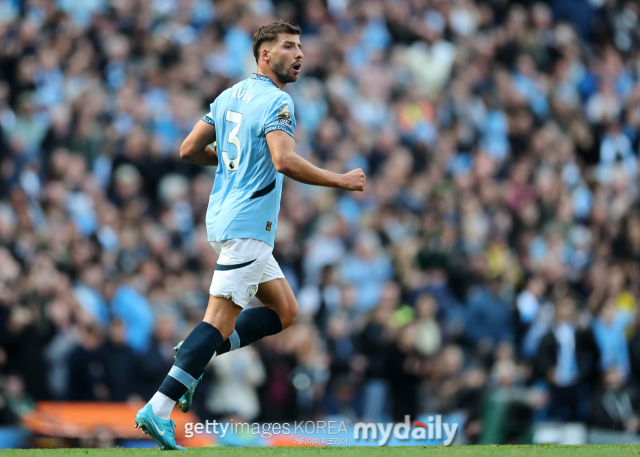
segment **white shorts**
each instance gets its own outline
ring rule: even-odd
[[[252,239],[232,239],[219,242],[209,242],[219,256],[210,289],[210,294],[216,297],[231,299],[234,303],[243,308],[250,302],[258,290],[259,284],[285,277],[272,254],[273,248],[265,242]]]

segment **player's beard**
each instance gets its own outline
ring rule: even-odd
[[[277,77],[281,83],[285,84],[295,82],[297,79],[297,74],[292,74],[292,67],[287,67],[283,62],[279,62],[275,61],[272,66],[272,70]]]

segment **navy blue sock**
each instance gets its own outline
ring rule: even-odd
[[[203,373],[206,366],[218,348],[224,342],[221,333],[214,327],[207,322],[201,321],[193,330],[184,341],[177,355],[175,363],[159,389],[159,392],[176,401],[188,390]]]
[[[282,331],[282,324],[279,316],[273,309],[262,306],[243,310],[237,317],[233,334],[219,347],[215,354],[219,355],[246,346],[264,337],[276,334]]]

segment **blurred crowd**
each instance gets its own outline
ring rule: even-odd
[[[196,395],[194,410],[201,418],[238,416],[246,420],[283,421],[336,415],[369,420],[403,420],[404,415],[464,413],[464,439],[471,442],[522,442],[533,421],[575,421],[634,433],[640,431],[640,313],[640,223],[638,154],[640,145],[640,6],[627,0],[561,0],[512,2],[505,0],[0,0],[0,424],[14,424],[40,400],[146,401],[155,392],[173,362],[173,348],[202,318],[217,256],[207,243],[204,219],[215,171],[179,161],[179,144],[221,91],[255,71],[251,37],[259,25],[280,18],[301,26],[304,57],[301,78],[286,88],[296,104],[296,152],[318,165],[341,173],[362,166],[368,177],[365,193],[347,193],[285,181],[274,254],[298,298],[300,313],[295,326],[246,349],[214,359]]]

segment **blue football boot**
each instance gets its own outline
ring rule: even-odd
[[[154,413],[150,404],[147,404],[139,410],[135,417],[136,428],[140,428],[143,433],[152,437],[162,450],[185,450],[187,449],[176,444],[175,437],[175,423],[172,419],[166,420],[159,419]]]

